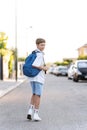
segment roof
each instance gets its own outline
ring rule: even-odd
[[[79,49],[83,47],[87,47],[87,43],[82,46],[77,49]]]

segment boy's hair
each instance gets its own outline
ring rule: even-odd
[[[45,39],[41,38],[37,38],[36,40],[36,44],[45,43],[46,42]]]

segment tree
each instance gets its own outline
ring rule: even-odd
[[[6,49],[6,48],[8,37],[7,37],[5,32],[0,32],[0,49]]]
[[[85,56],[80,56],[79,55],[78,60],[87,60],[87,55]]]
[[[0,75],[0,77],[3,81],[3,62],[6,57],[7,56],[8,56],[6,60],[9,59],[9,58],[12,53],[11,51],[6,48],[7,44],[8,37],[7,37],[5,32],[0,32],[0,58],[1,60],[0,65],[1,63],[0,70],[1,70]],[[5,56],[5,57],[4,58],[4,56]]]
[[[0,55],[3,56],[8,54],[10,52],[6,49],[7,43],[8,37],[7,37],[5,32],[0,32]]]

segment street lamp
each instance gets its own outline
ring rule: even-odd
[[[17,73],[18,71],[18,62],[17,49],[17,0],[15,0],[15,78],[17,82],[18,75]]]
[[[3,55],[1,53],[0,58],[0,79],[3,80]]]

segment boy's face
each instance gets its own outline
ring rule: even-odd
[[[45,47],[45,43],[39,43],[41,44],[37,44],[37,48],[41,51],[43,51]]]

